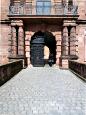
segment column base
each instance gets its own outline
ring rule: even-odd
[[[61,69],[68,69],[68,56],[63,56],[59,58],[59,65]]]
[[[31,64],[30,59],[31,58],[27,57],[27,65],[29,66]]]
[[[62,66],[59,68],[64,69],[68,69],[68,59],[62,59]]]

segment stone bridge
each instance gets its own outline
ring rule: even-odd
[[[62,70],[58,68],[45,66],[46,67],[33,67],[25,69],[24,69],[21,71],[6,83],[0,87],[0,115],[86,115],[86,83],[79,78],[68,70]]]

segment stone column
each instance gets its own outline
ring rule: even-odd
[[[63,29],[62,43],[62,54],[60,59],[61,67],[62,68],[68,68],[68,30],[67,26],[64,26]]]
[[[59,34],[55,35],[56,41],[56,65],[60,65],[60,60],[59,59],[61,55],[61,33],[57,33]]]
[[[65,25],[65,27],[63,27],[63,31],[62,44],[62,56],[68,56],[68,29]]]
[[[24,34],[23,25],[21,25],[20,27],[19,25],[18,34],[18,56],[23,56],[24,58]]]
[[[12,35],[11,44],[12,45],[11,49],[12,57],[16,57],[17,53],[17,49],[16,38],[16,30],[15,26],[13,26],[11,27],[12,31]]]
[[[70,57],[73,58],[76,56],[76,28],[74,27],[72,27],[70,31]]]
[[[30,46],[31,34],[28,32],[24,33],[26,34],[25,41],[25,54],[27,58],[27,62],[28,66],[31,64],[30,59]]]
[[[12,55],[12,30],[10,25],[9,39],[8,40],[9,42],[8,53],[9,51],[8,56],[9,57],[13,56]]]

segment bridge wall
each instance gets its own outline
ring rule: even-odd
[[[73,72],[79,76],[81,78],[86,81],[86,63],[82,63],[75,61],[69,61],[69,67],[71,71],[72,69],[72,73]]]
[[[21,70],[22,70],[23,66],[23,61],[21,60],[13,62],[3,65],[0,66],[0,86],[10,79],[15,75]]]

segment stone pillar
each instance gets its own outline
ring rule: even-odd
[[[11,46],[12,50],[11,48],[12,57],[16,57],[17,53],[17,49],[16,38],[16,30],[15,26],[13,26],[11,27],[12,31],[12,37],[11,42],[12,48]]]
[[[63,31],[62,44],[62,56],[68,56],[68,29],[65,25],[65,27],[63,27]]]
[[[18,56],[23,56],[24,58],[24,32],[22,24],[20,27],[19,25],[18,34]]]
[[[68,66],[68,30],[67,26],[64,26],[63,29],[62,43],[62,54],[60,60],[61,66],[60,64],[61,68],[66,68],[67,70]]]
[[[75,58],[76,54],[76,28],[74,27],[72,27],[70,31],[70,58]]]
[[[8,40],[9,42],[8,53],[9,51],[8,56],[9,57],[13,56],[12,55],[12,30],[10,25],[9,39]]]
[[[30,46],[31,34],[28,32],[24,33],[26,34],[25,41],[25,54],[27,58],[27,62],[28,66],[31,64],[30,59]]]
[[[58,61],[58,41],[56,37],[56,64],[57,66],[59,62]]]
[[[59,34],[55,35],[56,41],[56,65],[60,65],[60,60],[59,59],[61,55],[61,33],[57,33]]]

